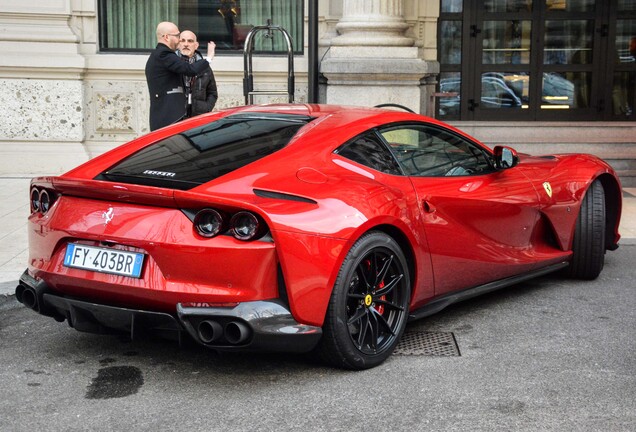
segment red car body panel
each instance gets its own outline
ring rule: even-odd
[[[539,203],[542,212],[552,226],[560,246],[564,250],[570,250],[574,228],[583,197],[588,188],[593,181],[600,177],[615,178],[614,170],[605,162],[591,155],[579,154],[566,155],[555,155],[553,160],[539,157],[522,157],[522,162],[519,166],[538,192]],[[550,183],[552,191],[551,197],[544,193],[543,183],[547,181]],[[620,237],[617,224],[612,236],[617,243]],[[621,200],[617,199],[615,204],[619,219],[621,210]],[[616,184],[618,190],[614,192],[620,193],[620,187]]]
[[[165,311],[173,311],[177,302],[213,302],[218,303],[276,298],[276,255],[272,244],[262,243],[245,248],[245,243],[229,237],[218,238],[213,244],[195,236],[191,223],[183,213],[176,209],[125,204],[62,196],[46,217],[33,216],[29,225],[29,240],[31,245],[30,264],[35,276],[46,280],[53,288],[70,295],[82,295],[89,291],[93,297],[124,305],[135,305]],[[65,267],[63,263],[66,244],[76,242],[97,246],[107,244],[119,249],[145,253],[147,257],[143,271],[142,278],[138,279]],[[102,216],[110,208],[115,217],[106,225]],[[223,256],[223,263],[215,262],[213,256]],[[170,231],[153,227],[170,227]],[[245,271],[246,263],[250,271]]]
[[[410,310],[416,310],[438,296],[520,274],[570,259],[574,228],[581,201],[591,182],[600,177],[619,191],[618,181],[610,166],[596,158],[584,155],[562,155],[546,158],[521,155],[517,167],[477,176],[437,177],[409,177],[381,173],[333,152],[336,148],[357,135],[383,124],[409,122],[430,124],[451,131],[490,152],[487,147],[448,125],[414,114],[387,110],[315,105],[284,105],[234,109],[197,117],[146,135],[96,158],[60,176],[34,179],[32,186],[52,190],[58,197],[45,215],[35,212],[29,217],[29,275],[63,295],[109,305],[174,313],[177,304],[228,305],[281,298],[280,281],[281,276],[292,316],[300,324],[322,327],[336,277],[352,245],[365,233],[378,228],[394,234],[410,259],[412,286]],[[304,115],[316,118],[301,128],[283,149],[189,190],[182,190],[94,179],[119,161],[167,137],[237,113],[279,113]],[[272,241],[243,242],[230,236],[200,237],[184,210],[210,207],[229,212],[244,210],[259,215],[270,230]],[[71,242],[144,253],[146,258],[140,279],[63,266],[66,245]],[[612,245],[619,240],[620,194],[614,200]],[[277,199],[276,194],[297,197],[293,200]],[[274,197],[254,193],[261,190]]]

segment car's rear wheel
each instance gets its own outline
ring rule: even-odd
[[[606,248],[605,243],[605,231],[606,217],[604,189],[600,181],[595,180],[586,193],[582,203],[576,225],[572,248],[573,254],[568,272],[570,277],[589,280],[597,278],[603,268]]]
[[[350,250],[342,265],[332,293],[323,329],[323,336],[317,349],[322,359],[335,366],[352,369],[366,369],[380,364],[390,356],[398,343],[406,326],[410,296],[410,279],[405,257],[399,246],[393,238],[381,232],[370,232],[359,239]]]

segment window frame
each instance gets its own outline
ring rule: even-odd
[[[108,47],[108,27],[107,25],[106,2],[110,0],[97,0],[97,2],[98,52],[102,53],[117,54],[147,54],[154,50],[156,46],[156,42],[149,48],[124,48]],[[300,22],[296,23],[300,32],[299,41],[293,40],[293,55],[304,56],[305,20],[305,0],[300,0],[303,5],[299,8],[303,11],[300,17]],[[254,55],[277,57],[286,57],[288,53],[286,48],[281,48],[280,51],[253,50]],[[244,48],[232,49],[225,49],[217,43],[216,52],[217,55],[239,56],[244,54]],[[207,43],[201,43],[201,38],[199,50],[205,55],[207,53]],[[180,26],[181,30],[185,30],[182,26],[177,19],[176,23]],[[151,29],[154,41],[155,27]],[[196,29],[195,33],[199,36],[200,29]],[[274,36],[280,36],[278,32],[274,32]],[[263,23],[258,25],[267,25],[267,23]],[[256,36],[260,38],[262,34]]]

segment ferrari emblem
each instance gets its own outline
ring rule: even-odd
[[[551,199],[552,196],[552,188],[550,183],[549,182],[545,182],[544,181],[543,186],[547,194]]]
[[[369,294],[368,293],[365,297],[364,302],[365,302],[365,306],[370,307],[372,303],[372,296]]]
[[[111,221],[112,221],[114,215],[114,211],[112,207],[110,207],[109,206],[108,211],[102,213],[102,219],[104,220],[104,224],[106,225]]]

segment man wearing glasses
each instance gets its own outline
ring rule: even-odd
[[[150,130],[153,131],[181,120],[186,114],[186,99],[182,76],[194,77],[210,68],[209,64],[212,60],[215,47],[213,43],[208,44],[208,56],[192,63],[182,61],[175,53],[180,40],[180,32],[176,24],[169,22],[160,22],[157,27],[156,33],[157,39],[157,45],[150,55],[146,64],[145,71],[150,97]]]

